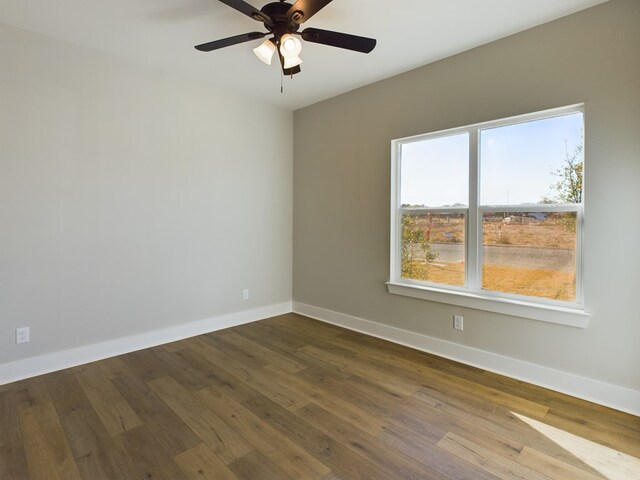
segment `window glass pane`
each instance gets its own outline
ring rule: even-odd
[[[578,112],[565,115],[499,127],[480,130],[480,191],[481,205],[517,205],[543,203],[580,203],[582,194],[583,138],[583,114]]]
[[[468,184],[469,138],[468,133],[459,134],[417,141],[401,145],[401,205],[406,207],[411,206],[431,207],[454,206],[466,206],[468,202]]]
[[[566,301],[576,301],[576,212],[561,213],[557,212],[544,213],[532,211],[524,213],[496,212],[485,212],[483,216],[482,289]]]
[[[403,214],[402,219],[401,274],[402,278],[461,286],[465,285],[465,216],[462,212],[448,214]]]

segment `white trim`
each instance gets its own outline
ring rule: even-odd
[[[583,204],[570,204],[534,204],[512,205],[482,205],[478,207],[479,211],[483,213],[487,212],[506,213],[536,213],[540,212],[542,213],[549,212],[553,213],[560,212],[577,212],[583,209]]]
[[[270,305],[223,315],[209,319],[197,321],[153,331],[144,332],[129,336],[42,355],[0,364],[0,385],[76,366],[135,351],[160,345],[183,339],[288,313],[292,312],[292,302],[286,302],[278,304]]]
[[[640,391],[569,373],[490,352],[458,344],[349,315],[294,301],[293,306],[294,312],[325,322],[440,356],[550,389],[635,415],[640,415]]]
[[[470,286],[481,285],[482,237],[482,218],[478,213],[478,207],[480,199],[480,166],[477,160],[480,148],[478,130],[469,130],[469,148],[468,169],[469,209],[465,219],[466,223],[465,228],[465,281],[464,286],[466,290]]]
[[[401,267],[395,253],[400,251],[402,242],[401,233],[401,215],[397,215],[397,208],[400,204],[400,184],[401,176],[399,159],[401,146],[400,142],[393,140],[391,143],[391,184],[390,225],[392,229],[390,235],[390,246],[391,250],[390,261],[390,270],[392,278],[400,278],[401,274]]]
[[[435,137],[447,137],[466,132],[470,129],[484,130],[492,128],[512,125],[529,122],[535,120],[567,115],[574,113],[584,113],[585,105],[584,103],[570,105],[534,112],[488,121],[447,129],[395,139],[391,141],[399,144],[403,144],[415,142]]]
[[[505,295],[485,295],[461,289],[444,288],[399,282],[386,282],[389,293],[419,299],[460,306],[509,315],[530,319],[580,328],[587,328],[590,314],[581,308],[569,308],[549,303],[535,303],[509,298]]]
[[[402,207],[398,208],[398,212],[402,214],[416,215],[433,214],[441,214],[462,213],[467,214],[469,207],[465,206],[461,207],[433,207],[435,208],[427,207]]]

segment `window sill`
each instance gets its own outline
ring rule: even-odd
[[[387,282],[388,293],[404,296],[492,312],[580,328],[587,328],[590,316],[585,310],[578,309],[544,305],[509,299],[498,298],[465,292],[458,292],[430,287],[392,282]]]

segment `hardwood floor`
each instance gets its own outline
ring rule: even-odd
[[[267,480],[488,479],[640,479],[640,418],[454,362],[291,314],[117,357],[0,387],[0,479],[166,479]]]

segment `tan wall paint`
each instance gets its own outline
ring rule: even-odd
[[[11,27],[0,25],[0,352],[1,363],[218,317],[222,315],[291,301],[292,147],[292,112],[223,94],[209,87],[123,62],[115,58]],[[14,344],[14,329],[19,326],[31,326],[31,343],[19,345]],[[250,287],[251,299],[242,301],[242,288]]]
[[[640,1],[616,0],[294,112],[294,301],[325,308],[640,391],[640,316],[638,305],[640,278],[640,225],[637,208],[640,202]],[[390,143],[392,139],[581,102],[586,103],[585,268],[585,292],[587,309],[593,313],[588,329],[580,329],[391,295],[386,292],[389,269],[389,221]],[[465,317],[465,332],[452,330],[452,314],[461,312]]]

